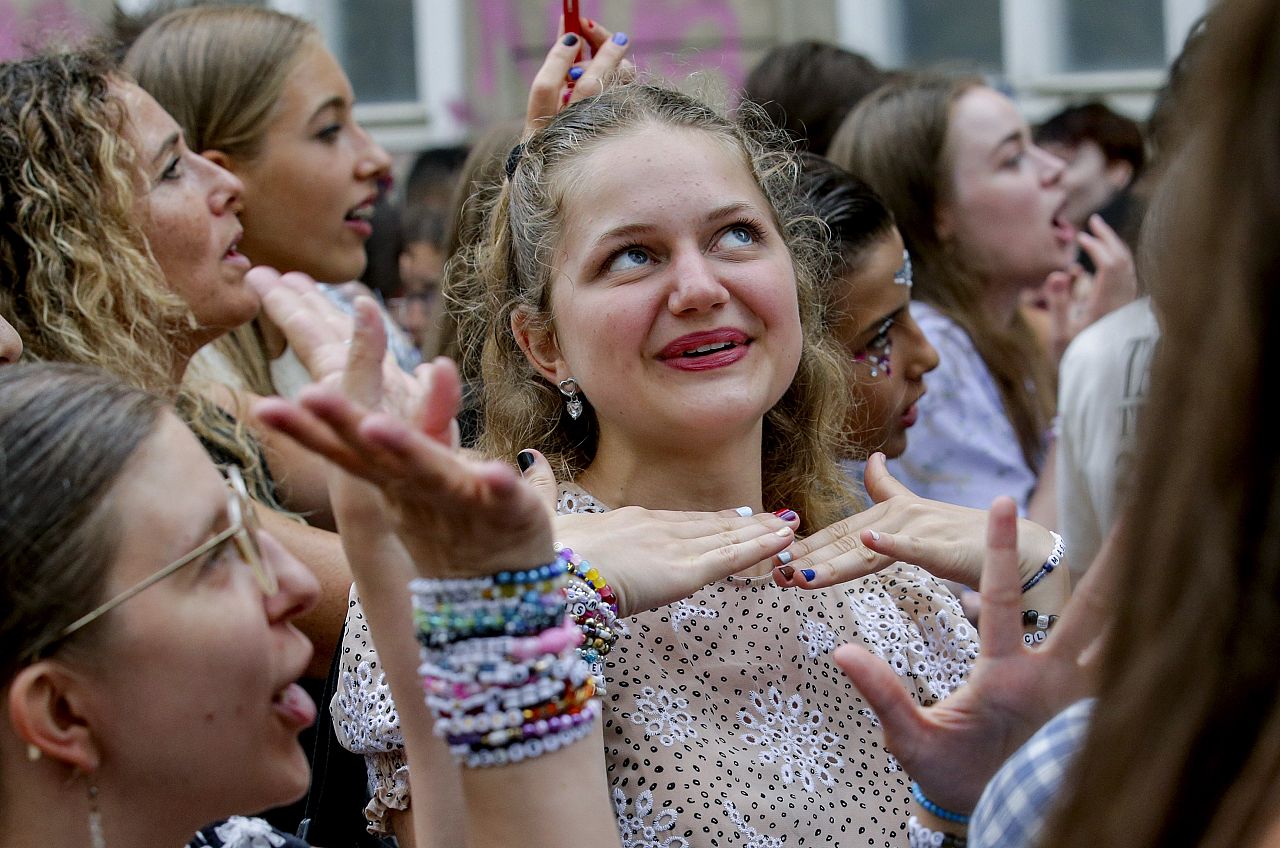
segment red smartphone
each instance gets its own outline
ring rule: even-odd
[[[579,38],[580,46],[577,59],[583,59],[586,40],[581,24],[578,0],[564,0],[562,5],[565,34],[574,34]]]

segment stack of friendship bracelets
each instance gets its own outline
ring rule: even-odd
[[[508,764],[554,751],[585,736],[600,713],[596,673],[602,677],[602,657],[617,639],[616,610],[610,590],[595,570],[565,550],[550,564],[527,570],[471,579],[416,579],[410,585],[422,662],[419,669],[427,703],[436,717],[435,733],[445,737],[454,755],[470,767]]]

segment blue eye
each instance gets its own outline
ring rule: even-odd
[[[751,228],[744,225],[735,225],[724,232],[718,243],[720,247],[729,249],[748,246],[756,243],[756,235]]]
[[[631,270],[647,265],[651,258],[646,250],[635,246],[622,249],[608,263],[608,271],[615,272]]]

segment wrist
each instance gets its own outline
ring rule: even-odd
[[[1019,538],[1029,537],[1034,529],[1036,541],[1026,556],[1020,557],[1019,575],[1022,592],[1025,593],[1034,588],[1056,571],[1065,570],[1065,560],[1066,556],[1065,543],[1060,535],[1033,522],[1022,520],[1019,527]]]

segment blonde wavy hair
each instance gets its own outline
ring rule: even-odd
[[[510,315],[517,307],[527,310],[533,322],[548,329],[555,320],[549,304],[554,250],[559,241],[565,195],[581,154],[609,140],[653,125],[701,131],[739,151],[768,202],[791,254],[797,283],[804,344],[797,373],[783,397],[765,416],[762,451],[765,509],[793,507],[800,513],[807,533],[856,510],[857,503],[836,460],[848,404],[847,381],[841,352],[827,334],[815,282],[829,271],[831,256],[822,226],[804,210],[795,188],[799,167],[789,143],[757,108],[747,105],[735,123],[701,102],[676,91],[653,85],[636,83],[616,86],[567,108],[526,142],[489,212],[485,236],[457,257],[446,273],[446,295],[458,319],[465,360],[482,363],[485,427],[478,446],[487,454],[510,458],[521,448],[538,447],[562,478],[573,478],[593,462],[599,427],[590,406],[577,422],[562,416],[560,394],[530,365],[510,331]]]
[[[0,66],[0,309],[23,337],[27,358],[92,365],[120,376],[131,384],[171,400],[205,443],[242,466],[257,495],[274,504],[256,446],[210,402],[181,388],[175,383],[174,362],[193,353],[196,321],[184,300],[171,288],[151,251],[141,225],[138,163],[135,148],[124,135],[127,116],[124,104],[111,90],[112,83],[126,81],[103,52],[89,51],[52,53]]]

